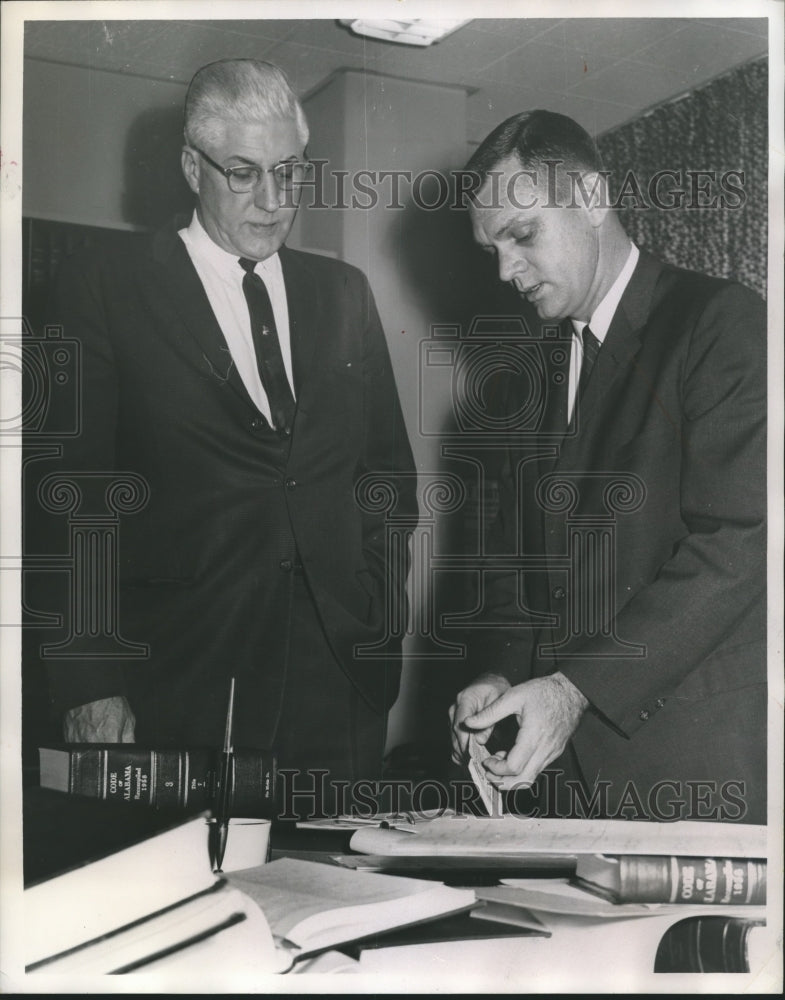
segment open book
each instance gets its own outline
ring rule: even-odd
[[[27,888],[23,896],[25,936],[25,964],[29,972],[52,965],[55,959],[86,947],[87,943],[101,939],[134,922],[148,918],[214,886],[218,880],[210,869],[206,813],[120,850]]]
[[[288,971],[298,958],[330,947],[464,910],[476,904],[475,892],[422,880],[351,871],[327,864],[286,859],[219,878],[210,870],[206,816],[202,815],[122,850],[32,886],[24,892],[25,964],[27,973],[122,974],[136,972],[190,973],[212,968],[215,961],[234,971],[272,973]]]
[[[206,813],[29,887],[23,894],[24,958],[26,973],[33,977],[45,975],[99,975],[159,971],[179,977],[216,966],[216,960],[241,974],[275,972],[288,964],[275,945],[263,912],[249,899],[210,870],[209,835]]]
[[[229,881],[258,905],[264,913],[272,932],[276,947],[289,956],[289,965],[301,957],[336,945],[354,941],[468,909],[477,904],[474,890],[449,887],[437,882],[365,872],[356,872],[321,863],[283,858],[266,865],[228,875]]]

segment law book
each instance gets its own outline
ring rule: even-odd
[[[214,887],[217,881],[209,862],[207,813],[203,813],[140,840],[120,850],[92,860],[26,888],[23,895],[25,933],[25,966],[32,970],[51,964],[54,959],[192,897]]]
[[[242,974],[276,973],[289,961],[275,946],[270,929],[259,907],[212,871],[209,859],[207,814],[200,814],[112,853],[94,859],[25,889],[22,918],[25,933],[25,972],[32,977],[58,975],[116,975],[159,970],[182,982],[192,973],[203,985],[205,975],[215,967]]]
[[[404,927],[428,922],[436,918],[469,910],[477,903],[473,889],[450,887],[442,884],[418,879],[347,870],[335,865],[290,858],[282,858],[265,865],[226,875],[229,882],[257,904],[267,918],[276,946],[292,966],[300,958],[340,945],[365,939]]]
[[[654,973],[748,973],[762,968],[767,957],[774,953],[776,946],[763,918],[758,920],[722,915],[700,915],[680,921],[666,931],[658,947],[654,965]]]
[[[241,893],[228,887],[225,882],[218,882],[213,888],[188,897],[112,931],[95,937],[27,966],[27,973],[98,975],[116,975],[148,971],[182,954],[185,961],[192,962],[197,947],[218,937],[217,944],[225,954],[235,928],[255,917],[263,929],[256,928],[256,939],[250,943],[249,955],[260,958],[266,937],[271,942],[267,962],[259,971],[274,971],[275,967],[270,957],[276,953],[262,916]]]
[[[279,973],[288,971],[300,959],[332,947],[453,914],[469,911],[477,903],[474,891],[416,879],[349,871],[330,864],[286,858],[219,878],[210,868],[206,817],[202,815],[27,889],[24,894],[25,964],[27,973],[126,974],[140,972],[207,970],[216,958],[234,969]]]
[[[762,859],[699,856],[649,855],[611,856],[594,854],[577,858],[575,877],[577,885],[616,903],[684,903],[726,905],[764,905],[766,901],[766,861]]]
[[[214,915],[236,920],[233,926],[163,953],[159,951],[125,971],[161,972],[180,977],[194,975],[194,970],[210,968],[211,961],[239,972],[245,968],[250,950],[258,972],[285,973],[306,967],[315,957],[336,948],[349,954],[358,954],[367,947],[394,946],[404,941],[417,943],[501,935],[544,934],[544,928],[487,925],[481,929],[466,920],[477,901],[473,891],[402,878],[349,872],[329,864],[285,857],[257,868],[226,874],[226,885],[244,901],[245,920],[228,912],[233,897],[225,897],[223,908]],[[244,909],[234,901],[235,912]],[[189,901],[189,914],[195,901]]]
[[[215,806],[219,789],[221,757],[219,749],[209,748],[175,749],[146,748],[134,744],[72,744],[39,748],[40,787],[111,802],[124,802],[162,809],[201,810]],[[275,813],[276,756],[269,750],[237,749],[234,754],[234,773],[229,798],[229,816],[271,818]]]

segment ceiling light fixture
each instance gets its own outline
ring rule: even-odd
[[[467,23],[469,19],[419,19],[395,20],[344,19],[339,22],[356,34],[377,39],[396,43],[420,46],[428,46],[450,34]]]

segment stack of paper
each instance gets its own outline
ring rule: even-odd
[[[765,826],[689,821],[662,823],[609,820],[548,819],[512,815],[480,817],[447,814],[441,817],[416,823],[406,831],[376,827],[356,830],[349,844],[354,851],[376,855],[435,855],[469,857],[521,853],[569,857],[585,854],[687,854],[761,858],[767,854],[767,832]]]

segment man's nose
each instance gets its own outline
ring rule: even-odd
[[[498,251],[498,269],[501,282],[511,282],[516,275],[525,272],[527,265],[525,258],[521,255],[512,253],[508,251]]]
[[[254,205],[258,208],[270,213],[277,211],[280,205],[280,194],[276,180],[272,172],[268,172],[262,174],[254,190]]]

